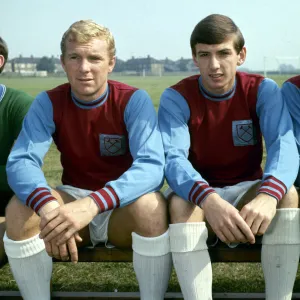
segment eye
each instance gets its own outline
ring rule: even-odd
[[[102,60],[101,57],[97,56],[91,56],[89,59],[92,61],[98,61]]]
[[[208,53],[201,53],[200,52],[199,57],[204,57],[208,56]]]
[[[230,55],[230,52],[226,51],[223,51],[221,52],[220,53],[221,56],[226,56]]]

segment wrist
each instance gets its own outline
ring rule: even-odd
[[[37,212],[40,217],[42,217],[46,215],[46,214],[60,206],[61,205],[57,202],[59,201],[51,201],[47,203],[40,208],[38,212]]]
[[[256,198],[260,199],[264,199],[264,201],[268,201],[273,203],[276,207],[278,203],[279,202],[277,198],[276,197],[264,192],[258,192],[258,193],[256,197]]]
[[[86,202],[88,210],[90,211],[93,216],[95,216],[100,213],[100,209],[98,205],[94,199],[90,196],[89,196],[84,199]]]
[[[201,202],[200,206],[203,210],[208,209],[206,208],[210,206],[210,205],[214,203],[220,199],[220,196],[215,192],[210,194]]]

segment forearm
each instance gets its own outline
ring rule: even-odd
[[[210,194],[215,193],[214,188],[210,187],[206,180],[203,179],[200,173],[195,170],[190,162],[186,158],[180,157],[175,158],[173,157],[167,157],[167,161],[165,169],[166,178],[170,186],[174,192],[184,199],[193,203],[198,206],[202,206],[202,204]]]

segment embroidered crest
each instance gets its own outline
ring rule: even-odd
[[[116,135],[100,134],[100,152],[102,156],[115,156],[124,155],[126,151],[126,141],[125,136],[121,135]]]
[[[237,121],[233,121],[232,124],[232,129],[233,141],[235,146],[243,146],[254,145],[257,143],[255,131],[254,129],[252,120],[241,120]]]

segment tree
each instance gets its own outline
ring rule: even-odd
[[[49,73],[53,73],[55,69],[55,64],[53,59],[45,56],[43,56],[39,61],[36,68],[37,68],[37,71],[47,71]]]

